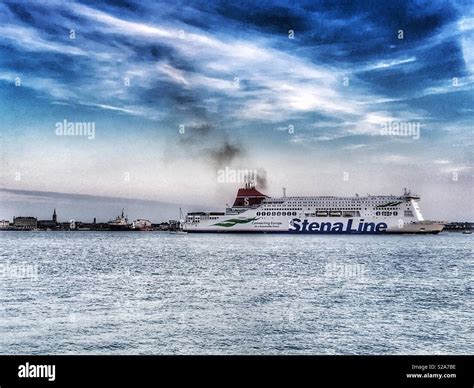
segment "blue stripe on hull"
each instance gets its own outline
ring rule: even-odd
[[[218,234],[223,233],[238,234],[236,233],[247,234],[295,234],[293,235],[303,234],[307,235],[308,234],[319,235],[338,234],[336,235],[347,234],[355,235],[366,234],[373,235],[400,234],[438,234],[440,231],[429,231],[409,232],[405,231],[397,232],[388,231],[380,232],[359,232],[355,231],[349,232],[345,231],[341,232],[322,232],[300,231],[270,231],[248,230],[214,230],[210,231],[200,230],[185,230],[189,233],[214,233]]]

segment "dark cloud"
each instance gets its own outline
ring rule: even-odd
[[[178,204],[155,200],[148,200],[136,198],[123,198],[111,196],[104,196],[55,192],[20,190],[4,188],[0,188],[1,203],[0,208],[3,217],[10,220],[15,216],[32,216],[49,220],[54,208],[57,213],[59,222],[67,222],[73,219],[84,222],[91,222],[95,217],[100,222],[106,222],[116,216],[124,208],[130,220],[145,217],[154,222],[161,222],[176,218],[179,214]],[[199,207],[194,205],[180,204],[187,208]]]
[[[309,31],[312,27],[309,19],[304,13],[299,10],[297,5],[289,6],[285,6],[274,4],[269,9],[268,4],[251,1],[244,1],[242,2],[229,4],[228,2],[222,2],[216,5],[215,10],[218,14],[227,18],[232,19],[251,26],[253,28],[264,30],[275,33],[287,34],[290,29],[301,31]]]
[[[124,11],[132,13],[136,13],[142,10],[142,2],[139,2],[131,0],[103,0],[102,2],[98,2],[94,0],[81,0],[81,2],[90,6],[94,7],[98,7],[114,9],[119,12],[124,12]]]
[[[33,23],[35,19],[32,15],[27,9],[28,8],[20,4],[14,3],[6,3],[7,6],[13,14],[19,18],[22,22],[29,23]]]
[[[139,3],[133,1],[127,0],[104,0],[105,3],[114,7],[125,9],[131,11],[136,11],[140,8]]]
[[[154,43],[149,44],[137,42],[133,40],[117,40],[114,44],[118,49],[122,45],[130,49],[133,54],[132,60],[142,62],[158,62],[162,61],[168,63],[175,68],[184,71],[195,71],[196,69],[195,65],[190,61],[182,56],[171,46],[166,44]]]
[[[379,56],[401,53],[414,49],[423,41],[430,38],[451,22],[455,21],[459,16],[453,5],[448,2],[433,1],[425,4],[414,1],[396,1],[386,2],[378,1],[340,2],[336,3],[324,1],[303,5],[310,15],[312,28],[300,36],[298,41],[302,46],[314,48],[313,54],[314,58],[331,62],[342,61],[350,63],[364,61]],[[397,36],[399,30],[403,30],[405,39],[399,40]]]
[[[77,17],[69,12],[58,10],[60,17],[56,18],[51,18],[47,16],[48,14],[47,4],[42,4],[37,1],[34,5],[30,2],[7,2],[6,4],[11,15],[8,19],[9,23],[16,23],[24,25],[26,27],[33,27],[39,29],[38,37],[46,36],[48,35],[59,41],[68,37],[70,27],[71,28],[75,28],[81,23],[85,22],[84,18]],[[65,21],[70,21],[67,26],[63,25]]]
[[[444,81],[449,82],[454,77],[461,77],[466,76],[468,72],[465,66],[462,49],[455,40],[441,43],[430,50],[416,51],[412,53],[416,60],[410,63],[374,69],[357,73],[357,77],[363,81],[371,84],[372,91],[395,97],[414,95],[425,88],[430,87],[434,81]]]

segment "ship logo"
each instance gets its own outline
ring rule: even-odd
[[[381,205],[377,205],[376,208],[382,208],[390,206],[396,206],[402,203],[403,202],[399,201],[397,202],[389,202],[385,204]]]
[[[250,222],[258,219],[258,217],[252,217],[254,218],[240,219],[230,219],[211,225],[214,226],[231,227],[236,225],[237,224],[246,224]]]

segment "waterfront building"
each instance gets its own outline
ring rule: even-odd
[[[25,217],[21,216],[19,217],[14,217],[13,221],[13,225],[15,229],[24,230],[32,230],[37,228],[37,218],[33,217]]]
[[[132,229],[139,230],[150,230],[152,229],[152,225],[151,221],[144,219],[137,219],[137,220],[132,222]]]
[[[54,209],[51,220],[38,220],[38,221],[37,225],[38,229],[49,230],[54,230],[58,228],[57,217],[56,209]]]

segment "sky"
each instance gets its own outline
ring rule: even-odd
[[[256,171],[258,187],[268,195],[279,196],[285,186],[288,195],[310,195],[399,194],[405,186],[421,196],[421,208],[428,220],[474,220],[473,194],[474,62],[474,7],[470,1],[263,1],[259,2],[179,1],[16,1],[0,1],[0,190],[1,194],[0,219],[21,215],[50,216],[53,205],[66,217],[93,217],[108,219],[120,213],[120,198],[137,199],[149,204],[131,212],[131,217],[145,217],[153,211],[154,201],[189,210],[211,207],[221,210],[227,203],[231,203],[240,184],[227,174],[223,181],[222,171]],[[88,123],[90,132],[80,134],[81,123]],[[61,131],[64,123],[74,126],[71,133]],[[80,199],[88,196],[87,212]],[[109,198],[106,208],[102,197]]]

